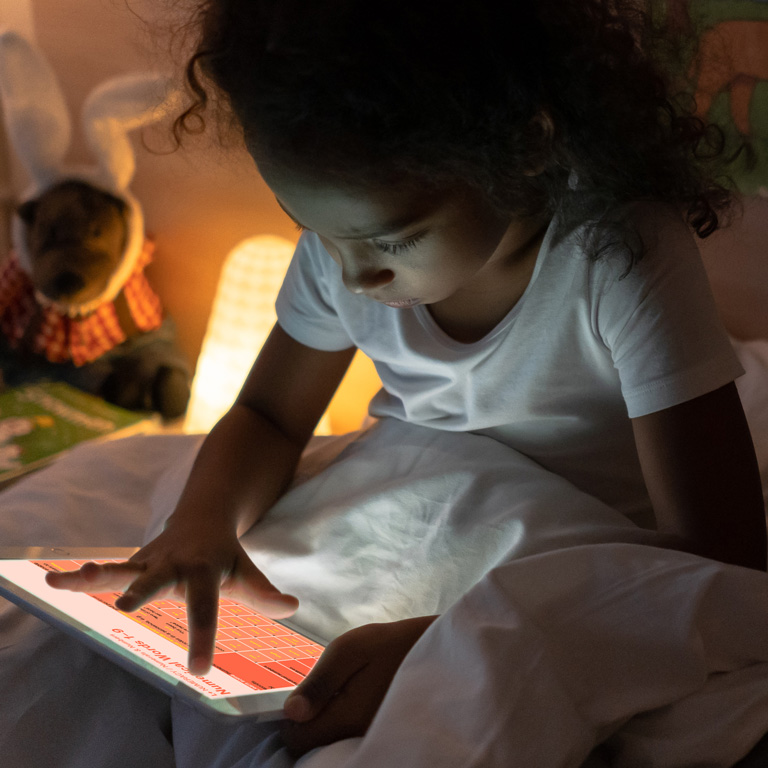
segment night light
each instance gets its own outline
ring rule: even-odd
[[[253,363],[276,320],[274,303],[295,247],[290,241],[276,236],[264,235],[243,240],[229,253],[225,260],[194,376],[190,401],[183,431],[190,433],[208,432],[234,401]],[[329,434],[328,420],[325,416],[315,433]]]

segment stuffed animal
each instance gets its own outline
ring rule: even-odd
[[[153,255],[153,243],[145,234],[142,208],[128,189],[135,170],[134,152],[127,133],[160,118],[176,105],[178,94],[167,76],[145,73],[114,78],[97,87],[85,101],[82,122],[86,140],[97,161],[94,166],[74,167],[63,164],[71,133],[70,119],[57,79],[41,52],[14,31],[0,33],[0,95],[10,143],[32,179],[12,220],[12,253],[0,266],[0,365],[6,385],[14,386],[42,378],[60,379],[129,409],[158,411],[168,420],[184,413],[190,393],[190,368],[175,343],[175,329],[143,272]]]

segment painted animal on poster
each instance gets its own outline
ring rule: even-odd
[[[716,97],[723,93],[728,95],[730,112],[735,127],[742,136],[753,136],[752,123],[750,114],[757,85],[761,82],[768,82],[768,18],[766,12],[768,0],[750,0],[749,7],[754,6],[754,14],[747,11],[749,18],[728,18],[728,13],[735,10],[730,2],[694,2],[690,0],[665,0],[663,24],[686,35],[695,29],[693,17],[703,12],[717,10],[724,17],[701,31],[697,55],[692,68],[698,115],[706,118]],[[740,12],[744,14],[744,2]]]
[[[752,134],[750,112],[756,87],[759,82],[768,80],[768,21],[751,21],[736,20],[721,22],[701,34],[697,64],[696,94],[697,112],[702,117],[707,115],[714,99],[719,93],[728,92],[731,116],[738,131],[746,137]]]
[[[144,271],[152,258],[154,245],[144,232],[143,210],[128,188],[135,172],[135,157],[128,133],[161,118],[178,98],[169,78],[152,72],[125,76],[102,83],[85,100],[82,122],[85,137],[97,163],[92,166],[67,166],[64,160],[70,144],[71,122],[56,76],[41,52],[16,32],[0,33],[0,95],[10,143],[31,178],[12,222],[13,251],[0,267],[0,365],[6,385],[12,386],[43,378],[60,379],[130,409],[159,411],[166,419],[182,415],[189,399],[190,369],[175,341],[174,329]]]

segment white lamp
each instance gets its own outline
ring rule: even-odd
[[[193,380],[191,396],[184,425],[184,432],[207,432],[233,403],[253,363],[276,320],[274,303],[295,247],[293,243],[283,238],[266,235],[245,239],[229,253],[225,260]],[[316,432],[327,433],[327,418]]]

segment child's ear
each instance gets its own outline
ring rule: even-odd
[[[28,200],[17,207],[17,213],[21,220],[28,225],[32,225],[34,221],[38,203],[37,200]]]
[[[549,112],[541,108],[528,123],[527,135],[530,157],[529,165],[523,171],[524,175],[531,177],[540,175],[548,165],[551,154],[552,143],[555,133],[555,125]]]

